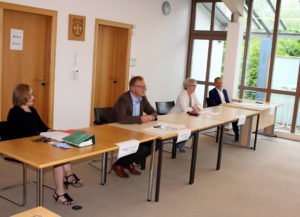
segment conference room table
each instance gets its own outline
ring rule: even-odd
[[[146,123],[140,124],[124,124],[114,123],[110,125],[134,131],[141,132],[146,132],[157,136],[156,144],[159,145],[158,162],[157,169],[156,184],[155,201],[159,201],[160,187],[161,176],[162,160],[162,147],[163,141],[171,139],[176,140],[177,134],[178,136],[178,131],[174,130],[163,130],[159,131],[153,130],[148,131],[155,126],[160,125],[161,122],[165,123],[176,124],[180,124],[184,125],[193,132],[192,154],[191,161],[190,171],[189,184],[193,184],[195,175],[197,153],[198,141],[198,136],[199,132],[209,129],[217,127],[221,127],[221,132],[219,142],[216,171],[221,168],[222,149],[223,141],[222,137],[223,133],[224,124],[239,120],[240,116],[245,115],[248,119],[256,115],[259,115],[259,112],[255,111],[248,110],[235,108],[231,108],[220,106],[210,107],[203,110],[201,115],[197,116],[191,116],[184,112],[180,113],[170,113],[166,115],[158,116],[158,120]],[[151,202],[151,197],[147,199]],[[173,155],[174,148],[172,151],[172,157]],[[254,139],[256,140],[257,133]]]
[[[209,119],[200,117],[190,116],[185,113],[173,113],[161,116],[158,116],[158,120],[145,123],[141,124],[124,124],[114,123],[109,125],[139,132],[144,132],[149,133],[157,137],[156,141],[156,145],[159,147],[158,152],[158,159],[157,168],[156,181],[155,202],[159,201],[160,190],[161,174],[162,163],[163,149],[163,142],[167,140],[173,139],[173,142],[175,142],[178,135],[179,130],[167,128],[158,130],[158,129],[153,127],[159,125],[162,123],[178,124],[185,125],[187,129],[191,129],[193,136],[192,151],[190,171],[189,184],[193,184],[194,182],[196,163],[197,152],[198,142],[198,132],[208,129],[216,127],[222,125],[224,121]],[[152,201],[152,197],[148,197],[148,201]],[[172,157],[174,153],[174,147],[172,151]],[[219,159],[217,164],[222,163]]]
[[[260,112],[255,110],[250,110],[243,108],[233,107],[226,105],[231,103],[227,103],[218,106],[205,108],[202,112],[202,117],[205,118],[224,121],[224,124],[233,123],[231,122],[238,121],[242,116],[246,116],[245,123],[239,126],[240,130],[240,134],[238,144],[236,145],[239,145],[243,147],[251,148],[251,143],[250,145],[251,137],[251,133],[254,132],[255,134],[254,141],[253,150],[256,150],[257,136],[258,128],[260,121]],[[254,128],[252,131],[252,123],[255,123],[254,119],[256,116],[256,124],[254,124]],[[222,136],[224,128],[224,127],[225,126],[221,127],[221,136]]]
[[[63,217],[59,215],[41,206],[37,207],[36,207],[29,210],[23,211],[25,212],[20,213],[10,216],[11,217]]]
[[[13,158],[23,163],[36,169],[37,173],[37,191],[36,189],[37,197],[37,206],[43,205],[43,169],[62,164],[68,163],[73,161],[104,154],[101,175],[101,183],[104,184],[106,180],[106,169],[107,153],[118,149],[117,143],[134,139],[143,142],[155,140],[156,136],[148,134],[119,128],[108,125],[103,125],[99,126],[94,126],[83,129],[95,135],[96,144],[80,148],[74,147],[70,149],[64,149],[58,148],[49,143],[37,142],[33,141],[38,138],[38,136],[34,137],[29,137],[5,141],[0,141],[0,152],[6,156]],[[150,182],[153,178],[151,173],[151,178],[149,175],[148,196],[151,192],[152,182]]]
[[[259,122],[258,130],[264,129],[264,135],[270,136],[274,136],[275,123],[276,119],[277,109],[278,107],[283,105],[284,104],[275,103],[259,102],[251,100],[244,100],[242,101],[235,101],[231,103],[224,104],[224,106],[230,107],[233,108],[237,108],[249,110],[258,111],[260,114],[260,124]],[[254,131],[255,127],[252,123],[252,131]],[[255,118],[254,121],[255,123]]]

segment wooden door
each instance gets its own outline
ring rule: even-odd
[[[35,106],[44,122],[51,127],[52,125],[52,110],[53,74],[53,42],[53,17],[51,16],[28,11],[20,11],[18,7],[14,7],[7,9],[2,9],[3,24],[2,27],[2,44],[1,91],[1,120],[6,120],[9,109],[12,107],[12,93],[15,86],[20,83],[24,83],[28,84],[32,87],[35,94]],[[23,50],[15,50],[10,47],[11,38],[11,32],[15,29],[23,31]]]
[[[116,101],[118,97],[128,89],[128,78],[130,50],[131,34],[131,25],[100,20],[96,20],[95,45],[93,81],[91,115],[91,120],[95,119],[93,111],[94,107],[111,107]]]

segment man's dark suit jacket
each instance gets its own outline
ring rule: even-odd
[[[130,90],[119,97],[113,108],[109,118],[109,122],[113,123],[114,122],[118,122],[122,124],[128,124],[141,123],[141,116],[142,116],[144,112],[149,115],[153,115],[156,118],[157,114],[155,110],[151,105],[145,96],[142,97],[142,101],[140,103],[140,116],[132,116],[133,109],[132,98],[131,100]]]
[[[219,94],[217,89],[215,88],[209,91],[209,99],[208,106],[217,106],[221,104],[222,102]],[[223,92],[226,103],[229,103],[230,102],[229,99],[226,89],[223,89],[222,92]]]
[[[221,104],[222,103],[221,98],[219,94],[217,89],[215,88],[209,92],[208,107],[211,106],[217,106]],[[237,125],[238,121],[234,121],[236,122],[232,122],[232,124],[233,130],[235,134],[235,141],[238,141],[239,139],[239,127]],[[226,89],[223,89],[222,92],[223,92],[226,103],[228,103],[230,102],[229,99]]]

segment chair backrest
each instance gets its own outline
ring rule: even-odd
[[[105,107],[101,108],[94,108],[94,113],[95,117],[94,124],[98,125],[105,124],[109,123],[109,120],[108,119],[112,109],[112,107]]]
[[[211,107],[212,105],[210,103],[209,97],[207,97],[206,100],[206,107]]]
[[[156,106],[156,108],[158,115],[165,115],[169,113],[171,109],[175,106],[175,102],[173,101],[167,101],[165,102],[155,102]]]
[[[7,122],[5,121],[1,121],[0,124],[0,141],[2,140],[6,140],[7,138],[7,134],[6,136],[7,132]]]

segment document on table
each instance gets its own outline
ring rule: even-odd
[[[266,109],[270,108],[270,105],[259,102],[254,103],[248,102],[234,102],[232,103],[238,105],[242,106],[255,108],[262,109]]]
[[[246,120],[246,115],[240,115],[239,118],[237,125],[240,126],[240,125],[244,125]]]
[[[116,143],[117,146],[119,146],[118,159],[125,156],[132,154],[137,152],[139,145],[139,141],[137,140],[127,140],[129,141],[119,142],[121,143]]]
[[[185,141],[189,139],[191,134],[191,130],[189,129],[181,129],[183,130],[179,130],[178,133],[177,139],[176,143],[183,141]]]
[[[48,142],[51,144],[56,147],[64,149],[68,149],[73,148],[72,146],[66,143],[62,142]]]
[[[153,127],[155,128],[168,129],[177,130],[186,128],[186,126],[182,124],[176,124],[165,122],[157,122],[157,124]]]
[[[186,127],[185,125],[181,124],[176,124],[165,122],[157,122],[153,127],[149,127],[144,129],[143,130],[151,133],[157,135],[163,135],[167,133],[174,132],[178,132],[178,130],[185,129]]]
[[[205,117],[214,116],[221,114],[218,112],[206,111],[202,111],[203,112],[199,113]]]
[[[170,131],[166,131],[166,129],[158,128],[151,127],[147,128],[143,129],[143,130],[153,134],[156,135],[163,135],[167,133],[167,132],[171,132]]]
[[[40,133],[40,136],[51,139],[58,141],[63,141],[63,138],[71,134],[59,131],[53,131],[51,132],[44,132]]]

